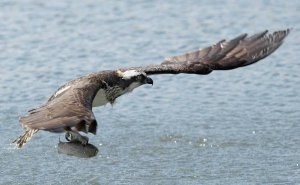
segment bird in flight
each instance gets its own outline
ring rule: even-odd
[[[71,81],[63,85],[50,97],[46,103],[39,107],[28,111],[28,115],[20,117],[19,121],[25,130],[24,134],[17,138],[14,142],[17,148],[21,148],[24,144],[28,142],[37,131],[41,130],[58,133],[65,132],[66,139],[71,142],[75,141],[84,145],[88,143],[88,137],[80,134],[80,132],[91,133],[96,134],[97,126],[97,122],[92,110],[93,107],[102,106],[108,103],[113,104],[117,98],[144,84],[153,84],[153,80],[148,76],[163,74],[177,74],[181,73],[192,74],[206,75],[215,70],[229,70],[250,65],[268,56],[278,48],[282,44],[284,39],[289,33],[290,29],[269,33],[266,31],[261,32],[248,37],[246,33],[228,41],[222,40],[214,45],[192,52],[177,56],[166,58],[161,64],[142,67],[123,68],[115,70],[102,71],[90,74]]]

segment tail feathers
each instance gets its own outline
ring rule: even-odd
[[[39,129],[33,129],[27,128],[24,134],[22,135],[14,141],[12,142],[15,143],[16,143],[16,147],[19,148],[20,148],[29,141],[32,137],[38,130]]]

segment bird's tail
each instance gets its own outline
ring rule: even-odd
[[[39,129],[36,129],[26,128],[26,130],[24,134],[20,136],[15,140],[14,139],[13,143],[16,143],[16,147],[19,148],[20,148],[29,141],[32,137],[38,130]]]

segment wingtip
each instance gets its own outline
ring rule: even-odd
[[[290,33],[292,29],[293,28],[286,28],[288,29],[276,31],[271,34],[270,35],[274,37],[275,37],[278,42],[283,42],[283,41]]]
[[[293,29],[292,26],[291,28],[283,29],[285,30],[274,31],[273,34],[278,34],[282,33],[286,36],[290,34],[290,33]]]
[[[293,28],[291,27],[292,28],[287,28],[286,31],[286,35],[287,35],[291,34],[289,33],[292,32]]]

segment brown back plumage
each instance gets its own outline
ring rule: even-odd
[[[72,81],[64,85],[55,93],[51,97],[46,104],[38,108],[29,111],[28,115],[19,118],[22,125],[26,130],[24,134],[14,141],[18,148],[22,147],[32,136],[35,133],[39,130],[44,130],[54,132],[62,132],[68,129],[72,128],[75,130],[85,132],[90,132],[96,134],[97,122],[92,111],[92,102],[97,92],[100,88],[105,88],[106,84],[101,80],[106,76],[113,72],[106,72],[92,74]],[[68,89],[59,93],[58,91],[68,86]]]

